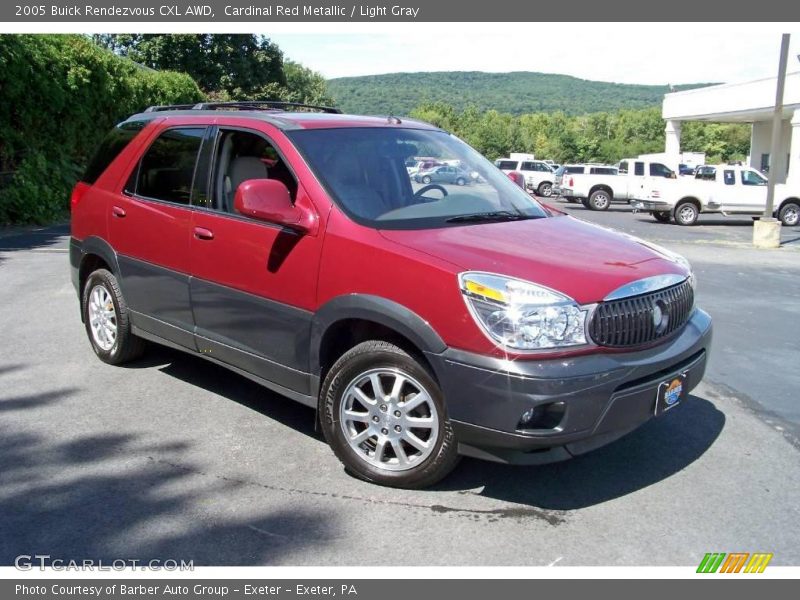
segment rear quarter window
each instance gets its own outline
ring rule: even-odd
[[[106,169],[139,133],[144,127],[146,123],[142,121],[121,123],[112,129],[106,136],[99,146],[89,163],[81,181],[88,184],[93,185]]]
[[[502,170],[517,170],[517,161],[504,161],[500,160],[502,161],[498,161],[497,166]]]

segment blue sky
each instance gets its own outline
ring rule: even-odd
[[[586,79],[631,83],[651,84],[737,81],[776,75],[780,28],[754,30],[754,25],[700,24],[621,24],[602,26],[588,24],[543,26],[532,23],[504,25],[460,24],[423,24],[382,29],[380,33],[364,33],[365,29],[346,34],[283,32],[267,35],[280,45],[286,56],[330,77],[361,75],[402,71],[474,70],[495,72],[534,71],[567,74]],[[800,37],[800,31],[791,37],[789,71],[799,71]]]

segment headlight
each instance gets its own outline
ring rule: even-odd
[[[533,350],[566,347],[586,344],[585,325],[587,310],[579,306],[569,297],[544,287],[512,278],[485,273],[468,272],[458,275],[461,289],[471,313],[479,325],[492,340],[508,348],[520,350]]]

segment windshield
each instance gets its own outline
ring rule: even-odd
[[[340,207],[357,222],[380,229],[423,229],[486,221],[512,220],[548,216],[544,209],[494,165],[465,143],[444,131],[377,127],[293,130],[287,133]],[[433,157],[440,166],[410,174],[405,167],[405,161],[416,156]]]

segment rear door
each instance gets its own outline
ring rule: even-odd
[[[191,214],[190,202],[196,164],[207,128],[199,126],[179,126],[160,130],[132,172],[122,193],[117,196],[110,207],[109,238],[118,255],[122,287],[136,326],[187,347],[193,348],[193,321],[189,295],[189,262]]]
[[[322,242],[322,234],[300,234],[277,225],[247,217],[236,212],[233,203],[237,187],[245,180],[263,178],[278,179],[286,184],[294,202],[314,207],[311,199],[295,175],[296,169],[284,158],[285,154],[265,133],[244,128],[220,126],[214,133],[214,148],[208,167],[198,167],[199,175],[207,178],[209,192],[207,198],[199,198],[192,217],[190,241],[192,276],[190,286],[198,350],[222,361],[301,394],[309,394],[309,356],[311,323]]]

